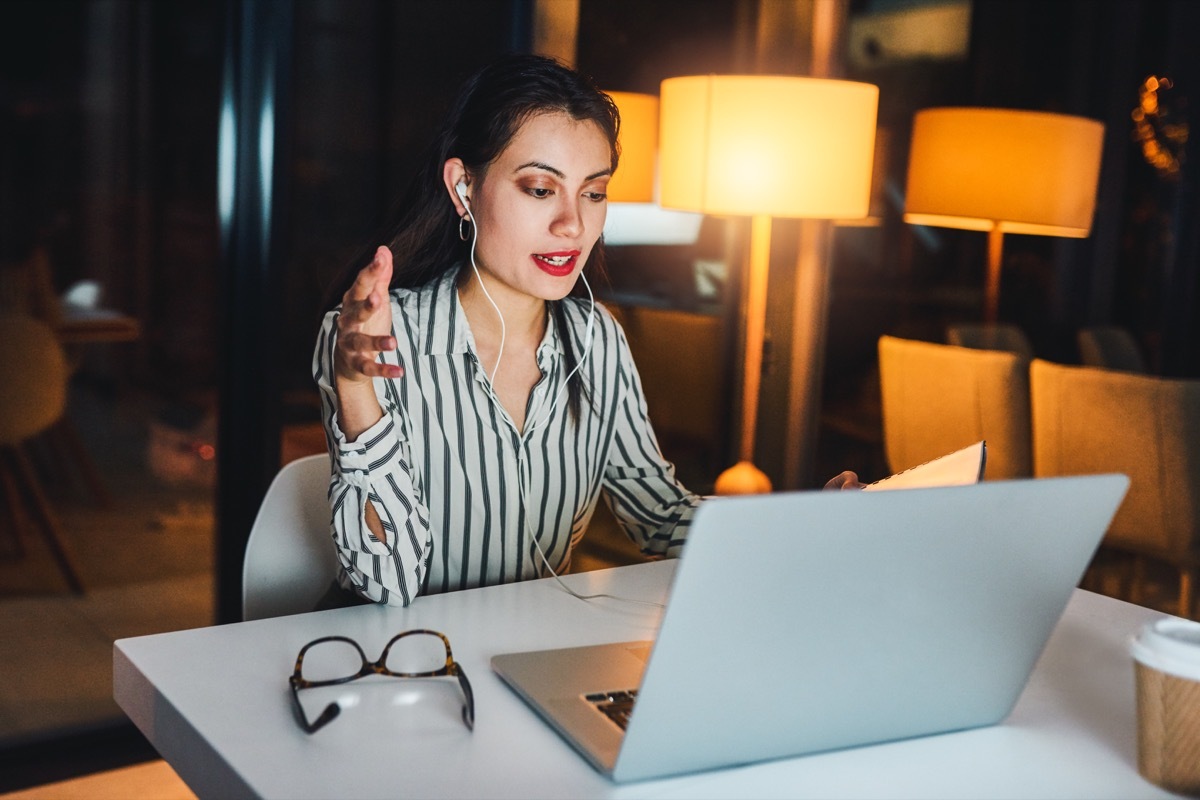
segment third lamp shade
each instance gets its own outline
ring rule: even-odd
[[[1055,113],[983,108],[934,108],[916,113],[908,169],[904,221],[914,224],[978,230],[997,229],[1006,233],[1033,234],[1082,238],[1089,235],[1094,212],[1105,127],[1095,120]]]
[[[877,86],[858,82],[789,76],[709,75],[665,79],[661,85],[659,157],[660,203],[665,207],[715,214],[750,215],[801,218],[862,218],[869,208],[878,94]]]

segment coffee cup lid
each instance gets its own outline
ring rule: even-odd
[[[1131,643],[1131,654],[1140,662],[1151,668],[1190,680],[1200,681],[1200,623],[1176,618],[1165,618],[1146,625]]]

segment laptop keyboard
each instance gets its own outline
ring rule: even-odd
[[[629,718],[632,712],[637,695],[637,689],[593,693],[585,695],[585,699],[592,703],[595,707],[623,730],[627,728]]]

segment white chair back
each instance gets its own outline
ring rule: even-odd
[[[283,466],[268,489],[250,533],[243,564],[243,619],[248,620],[310,612],[329,588],[339,568],[331,535],[331,512],[328,499],[330,468],[328,455],[320,454],[300,458]]]

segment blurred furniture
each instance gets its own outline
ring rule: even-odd
[[[1012,233],[1086,238],[1093,222],[1105,127],[1095,120],[1047,112],[989,108],[930,108],[915,114],[907,178],[904,220],[910,224],[988,231],[988,258],[984,318],[989,323],[997,322],[1004,233]]]
[[[135,340],[141,336],[140,322],[134,318],[111,309],[99,308],[91,308],[63,303],[55,331],[60,340],[67,345],[74,345],[107,342],[123,342]]]
[[[69,295],[65,294],[53,323],[55,334],[66,349],[69,374],[75,374],[83,363],[85,346],[100,343],[133,341],[141,336],[140,323],[134,318],[113,310],[94,306],[86,302],[94,293],[98,298],[99,290],[85,291],[93,288],[86,285],[73,287]],[[64,415],[51,433],[52,443],[62,452],[70,455],[85,482],[102,507],[111,507],[112,501],[109,491],[70,416]]]
[[[35,247],[24,261],[0,264],[0,313],[29,315],[50,326],[64,350],[67,381],[79,368],[83,357],[82,346],[93,343],[130,341],[140,336],[140,325],[136,319],[112,310],[97,307],[102,288],[95,281],[80,281],[73,285],[60,297],[55,294],[51,260],[45,247]],[[54,451],[52,457],[56,463],[73,464],[102,508],[113,505],[109,492],[69,415],[63,413],[46,433],[45,442]]]
[[[1126,329],[1115,326],[1094,326],[1081,329],[1077,333],[1077,343],[1082,365],[1139,373],[1147,373],[1146,363],[1140,348],[1134,338]]]
[[[891,471],[902,471],[984,439],[987,444],[986,479],[1025,477],[1031,474],[1028,360],[1012,352],[974,349],[883,335],[878,342],[884,440],[884,448]]]
[[[821,220],[864,218],[869,210],[879,87],[859,82],[804,77],[759,75],[694,75],[664,79],[660,89],[659,201],[663,207],[703,213],[751,217],[751,234],[743,288],[745,328],[739,462],[719,476],[714,490],[719,494],[770,492],[772,481],[753,463],[757,440],[757,420],[763,364],[773,217]],[[794,484],[813,459],[820,402],[819,389],[828,302],[827,230],[810,225],[802,227],[791,318],[791,356],[784,455],[785,484]]]
[[[62,420],[65,412],[68,372],[64,354],[51,328],[45,323],[30,316],[19,314],[0,314],[0,414],[0,481],[4,486],[6,506],[19,544],[25,527],[24,516],[31,515],[37,531],[41,534],[70,589],[76,593],[84,592],[83,582],[26,451],[29,441],[50,429]]]
[[[1144,590],[1144,558],[1155,559],[1175,567],[1179,573],[1178,614],[1188,617],[1193,609],[1194,584],[1200,560],[1200,381],[1161,378],[1083,366],[1067,366],[1036,359],[1030,368],[1035,476],[1122,472],[1131,478],[1131,487],[1106,536],[1104,545],[1134,554],[1134,570],[1126,590],[1136,603]]]
[[[627,306],[621,309],[619,319],[624,328],[642,383],[651,422],[664,452],[685,471],[690,465],[681,463],[686,459],[705,472],[702,476],[689,476],[711,483],[719,469],[727,425],[727,379],[721,355],[725,333],[721,317],[674,309]]]
[[[34,247],[25,259],[0,262],[0,313],[30,315],[51,325],[58,324],[60,299],[55,294],[50,256],[44,247]]]
[[[337,576],[338,566],[330,525],[331,513],[328,497],[330,462],[328,454],[305,456],[284,465],[267,490],[250,533],[243,562],[243,620],[252,620],[312,611]]]
[[[1023,330],[1018,326],[1011,324],[978,324],[961,323],[948,325],[946,333],[948,344],[976,349],[1005,351],[1017,354],[1027,359],[1032,359],[1034,355],[1032,345]]]

